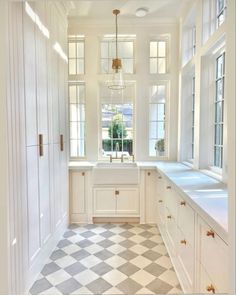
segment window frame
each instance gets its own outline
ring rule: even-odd
[[[101,75],[111,75],[112,73],[112,61],[115,57],[115,56],[110,58],[109,55],[109,43],[115,43],[115,36],[112,35],[108,37],[104,36],[103,37],[99,39],[99,71]],[[134,75],[136,72],[136,68],[135,64],[136,58],[135,54],[136,48],[136,35],[118,35],[118,44],[124,42],[132,42],[133,44],[133,57],[131,58],[122,58],[119,54],[119,50],[118,53],[118,58],[122,59],[121,60],[122,63],[124,59],[131,60],[133,61],[133,69],[132,73],[126,73],[123,66],[123,74],[128,75]],[[106,58],[102,58],[102,54],[101,45],[104,41],[104,43],[107,42],[108,44],[108,57]],[[103,72],[102,69],[102,60],[107,60],[108,62],[108,72]],[[110,68],[109,66],[110,64]]]
[[[217,0],[216,3],[216,29],[217,29],[225,22],[226,14],[227,6],[227,2],[226,0],[222,0],[224,1],[224,4],[221,10],[219,10],[219,0]],[[223,16],[223,20],[224,21],[220,22],[220,17]]]
[[[72,77],[85,75],[85,49],[86,51],[85,42],[85,37],[83,36],[74,36],[69,35],[68,38],[68,76]],[[82,59],[81,57],[77,57],[77,45],[76,48],[76,56],[72,58],[70,57],[69,52],[69,44],[72,43],[76,43],[74,44],[82,43],[83,45],[83,54],[84,52]],[[77,62],[75,63],[76,69],[76,73],[74,74],[70,74],[70,60],[74,60]],[[82,73],[78,73],[78,62],[79,60],[83,60],[83,71]]]
[[[68,84],[68,102],[69,106],[68,110],[69,114],[69,152],[69,157],[71,161],[82,160],[86,159],[86,154],[87,156],[86,149],[86,136],[87,136],[86,132],[87,126],[87,122],[86,117],[87,119],[86,112],[86,83],[83,81],[69,81]],[[70,101],[69,86],[71,85],[83,85],[84,87],[84,104],[83,102],[84,108],[84,121],[74,121],[77,122],[83,122],[84,124],[84,156],[71,156],[71,134],[70,125],[72,121],[71,120],[71,116],[70,105],[71,105]],[[76,89],[76,101],[77,99],[77,87]],[[80,105],[82,103],[76,103],[76,105]],[[81,139],[77,139],[78,142]],[[77,149],[78,151],[78,146]]]
[[[149,63],[149,75],[165,75],[169,73],[169,58],[170,54],[169,50],[170,44],[170,40],[169,36],[158,36],[154,38],[151,38],[149,41],[149,53],[148,57]],[[159,57],[158,55],[158,44],[157,46],[157,56],[155,57],[152,57],[150,53],[150,50],[151,42],[157,42],[157,45],[159,41],[160,42],[165,42],[166,44],[166,56],[164,57]],[[158,59],[160,58],[165,58],[165,69],[166,69],[165,73],[159,73],[158,70]],[[150,63],[151,59],[155,59],[154,58],[157,60],[157,72],[155,73],[151,73],[151,68]]]
[[[149,93],[147,102],[148,106],[148,113],[147,132],[147,147],[148,155],[147,153],[148,158],[153,160],[156,159],[160,159],[164,160],[169,158],[169,144],[170,146],[169,139],[169,129],[170,123],[169,125],[170,105],[170,80],[157,80],[155,83],[154,81],[149,83]],[[156,154],[155,156],[151,156],[149,150],[150,152],[150,141],[151,139],[149,135],[150,135],[150,122],[159,122],[157,121],[151,121],[150,118],[150,99],[151,87],[155,86],[159,86],[160,85],[165,85],[166,89],[166,93],[165,112],[165,122],[164,120],[165,126],[165,137],[164,135],[165,143],[165,154],[162,156]]]
[[[192,116],[191,135],[191,159],[188,160],[193,163],[195,156],[194,157],[195,149],[195,110],[196,102],[195,97],[196,99],[195,92],[196,86],[195,79],[195,75],[193,75],[192,79],[192,83],[191,87],[192,91],[191,96],[191,112]]]
[[[133,132],[132,130],[133,136],[133,155],[136,155],[136,81],[127,81],[130,87],[134,87],[134,95],[132,103],[133,105],[133,113],[132,120]],[[102,102],[102,99],[100,93],[99,94],[99,117],[98,115],[99,122],[98,126],[99,130],[98,135],[99,133],[99,146],[98,157],[98,161],[102,161],[105,159],[107,159],[107,157],[102,155],[103,146],[102,129],[102,105],[106,104]],[[121,105],[121,103],[110,103],[110,105],[114,104],[115,105]],[[102,86],[103,83],[99,83],[99,87],[98,88]]]

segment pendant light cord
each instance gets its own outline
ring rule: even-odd
[[[117,14],[116,15],[116,59],[118,59],[118,27]]]

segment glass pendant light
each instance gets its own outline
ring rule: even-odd
[[[112,11],[115,16],[116,32],[116,58],[112,60],[113,77],[111,82],[109,83],[108,88],[110,88],[112,90],[121,90],[125,88],[125,84],[124,82],[122,70],[122,66],[121,59],[118,58],[118,32],[117,17],[120,12],[121,11],[116,9]]]

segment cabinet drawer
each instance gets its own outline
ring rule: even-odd
[[[167,233],[170,243],[170,247],[169,249],[172,253],[174,256],[176,253],[176,244],[177,236],[176,238],[177,232],[177,226],[175,218],[173,217],[167,207],[165,211],[166,215],[166,227]]]
[[[165,224],[166,214],[165,209],[165,205],[162,199],[159,199],[158,201],[157,208],[158,212],[158,216],[159,222],[163,225]]]
[[[167,182],[166,181],[165,194],[165,200],[166,206],[170,212],[172,216],[176,219],[177,217],[177,199],[175,191],[172,189],[171,185]]]
[[[191,243],[181,230],[177,227],[177,243],[178,255],[179,261],[181,265],[186,278],[188,282],[189,291],[191,292],[193,291],[194,277],[195,261],[195,257],[194,244],[191,244]]]
[[[203,266],[201,265],[200,264],[199,281],[199,293],[209,294],[220,293],[220,292],[217,287],[217,285],[213,282],[208,274],[205,270]]]
[[[178,226],[183,233],[186,239],[188,239],[192,246],[193,244],[194,246],[194,242],[195,216],[194,211],[187,203],[187,202],[182,199],[183,198],[178,197]]]
[[[228,291],[228,246],[203,220],[199,218],[200,234],[200,262],[203,266],[209,275],[213,282],[217,287],[218,291],[223,293]]]

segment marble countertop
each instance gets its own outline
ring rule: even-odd
[[[141,169],[155,169],[172,183],[176,191],[189,202],[189,205],[193,207],[196,211],[218,234],[223,240],[228,241],[228,197],[227,186],[223,183],[205,174],[200,171],[194,170],[186,165],[176,162],[153,162],[137,162],[138,167]],[[96,164],[96,162],[70,162],[69,169],[92,169]]]

